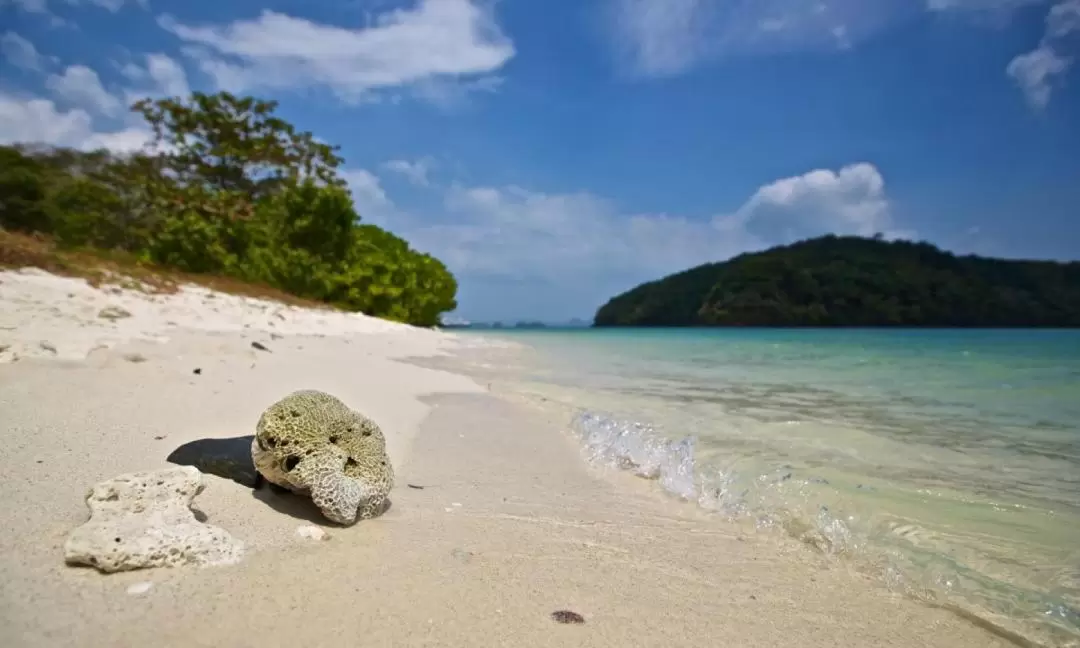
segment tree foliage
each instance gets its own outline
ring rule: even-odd
[[[702,265],[637,287],[608,301],[595,315],[595,326],[822,326],[1065,327],[1080,326],[1080,262],[1023,261],[952,255],[927,243],[827,236],[757,253],[740,255],[726,262]]]
[[[170,186],[231,195],[251,204],[305,178],[313,178],[326,184],[343,184],[335,173],[342,160],[336,153],[338,148],[317,142],[311,132],[298,132],[293,125],[273,115],[278,103],[247,97],[238,97],[226,92],[211,95],[195,92],[186,101],[175,98],[137,101],[131,109],[141,114],[155,133],[155,145],[170,177],[177,181]]]
[[[189,97],[139,101],[132,108],[144,116],[156,135],[153,148],[128,156],[23,145],[0,147],[0,228],[51,235],[62,245],[128,251],[149,262],[189,272],[227,275],[271,286],[348,309],[424,326],[437,324],[442,313],[455,309],[456,281],[444,265],[432,257],[413,250],[406,241],[376,226],[361,224],[350,195],[336,171],[342,160],[332,148],[274,115],[277,103],[223,93],[212,95],[195,93]]]

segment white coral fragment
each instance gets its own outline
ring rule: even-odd
[[[238,562],[243,554],[243,543],[221,528],[198,521],[191,509],[192,500],[203,488],[201,472],[190,465],[162,470],[132,473],[101,482],[92,488],[86,497],[91,519],[71,532],[64,545],[65,561],[73,565],[88,565],[107,573],[157,567],[226,565]]]

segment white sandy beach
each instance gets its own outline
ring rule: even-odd
[[[1011,644],[955,615],[894,594],[788,538],[750,532],[689,505],[680,508],[645,481],[588,467],[558,416],[496,397],[464,375],[418,367],[404,359],[460,351],[472,341],[357,315],[305,310],[190,288],[170,296],[90,288],[83,281],[29,271],[0,273],[0,462],[6,490],[0,539],[0,620],[5,646],[653,646],[1002,646]],[[388,512],[345,529],[325,521],[310,501],[208,475],[195,507],[247,546],[242,561],[231,566],[143,570],[110,575],[64,565],[62,546],[68,534],[87,519],[86,492],[94,484],[127,472],[167,468],[166,455],[188,440],[252,434],[261,411],[296,388],[330,392],[380,423],[397,476]],[[556,625],[548,615],[563,608],[583,615],[584,625]],[[328,540],[298,538],[297,527],[311,523],[328,531]],[[130,314],[115,320],[98,316],[110,306]],[[128,587],[147,583],[149,590],[131,594]]]

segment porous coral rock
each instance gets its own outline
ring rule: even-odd
[[[189,565],[205,566],[231,564],[239,561],[243,553],[243,543],[221,528],[198,521],[190,507],[194,498],[203,489],[202,474],[195,467],[183,466],[164,470],[130,473],[99,483],[90,490],[86,499],[91,519],[71,532],[64,545],[65,561],[73,565],[89,565],[107,573],[155,567]]]
[[[346,525],[378,515],[384,510],[388,494],[393,485],[394,473],[385,449],[385,438],[379,426],[332,395],[315,390],[301,390],[290,394],[265,410],[259,421],[251,447],[253,460],[257,469],[269,482],[310,497],[327,519]]]

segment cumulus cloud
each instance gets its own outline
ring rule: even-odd
[[[1054,87],[1073,65],[1073,58],[1064,52],[1075,48],[1077,37],[1080,32],[1080,0],[1064,0],[1051,7],[1046,17],[1044,34],[1038,46],[1030,51],[1017,56],[1006,66],[1006,73],[1019,87],[1030,105],[1037,110],[1045,108],[1050,101]]]
[[[121,101],[104,89],[97,72],[83,65],[73,65],[66,68],[62,74],[49,76],[45,82],[45,86],[54,96],[79,108],[107,116],[119,115],[123,107]]]
[[[391,227],[421,249],[435,254],[463,279],[463,314],[467,317],[498,317],[499,312],[471,312],[481,300],[508,315],[563,317],[587,314],[609,296],[638,283],[707,262],[722,260],[737,254],[804,237],[830,233],[911,237],[895,229],[882,175],[873,165],[864,163],[833,170],[822,169],[770,182],[758,188],[737,209],[702,219],[663,213],[628,213],[609,200],[588,192],[546,193],[518,187],[469,187],[456,185],[447,190],[444,197],[445,216],[435,221],[398,214]]]
[[[0,93],[0,143],[35,143],[89,150],[105,148],[118,152],[130,152],[141,148],[149,141],[150,133],[143,128],[134,127],[108,131],[95,130],[92,115],[80,107],[67,111],[60,110],[52,100],[40,98],[29,98]]]
[[[14,66],[19,68],[37,71],[43,69],[45,62],[44,58],[30,41],[15,33],[9,31],[0,36],[0,51],[8,62]]]
[[[386,169],[405,176],[413,185],[425,187],[429,185],[429,179],[428,175],[433,164],[433,160],[429,157],[425,157],[414,161],[400,159],[387,161],[383,165]]]
[[[198,26],[185,25],[166,15],[159,23],[187,44],[186,51],[220,88],[238,91],[260,88],[288,89],[319,86],[328,88],[344,100],[363,101],[373,92],[390,88],[417,87],[460,80],[473,82],[500,69],[515,53],[512,42],[500,31],[489,4],[467,0],[423,0],[413,7],[388,11],[376,17],[370,25],[353,29],[319,23],[268,10],[253,19],[240,20],[224,25]]]
[[[134,63],[129,63],[122,68],[121,73],[138,86],[127,91],[129,103],[138,97],[149,96],[188,96],[191,91],[185,70],[178,62],[167,55],[160,53],[154,53],[145,55],[146,66],[142,67]]]
[[[106,89],[96,71],[84,65],[74,64],[44,78],[43,85],[48,97],[33,93],[0,89],[0,144],[20,143],[67,147],[84,150],[107,149],[120,153],[142,149],[152,141],[152,134],[146,125],[125,110],[125,100],[133,94],[131,90],[112,92]],[[154,87],[187,90],[183,74],[167,56],[150,55],[145,69],[130,65],[122,71],[130,78],[137,77]],[[0,38],[6,58],[23,67],[43,71],[46,63],[56,63],[55,57],[41,55],[31,43],[10,32]]]
[[[793,240],[827,232],[842,234],[901,236],[902,232],[894,231],[883,178],[876,167],[866,162],[844,167],[837,171],[825,169],[814,170],[802,175],[778,180],[760,187],[736,213],[738,220],[747,226],[762,232],[772,240]]]
[[[160,92],[170,96],[185,96],[190,94],[190,89],[185,71],[175,60],[164,54],[149,54],[147,58],[147,67],[148,75],[153,81]]]

